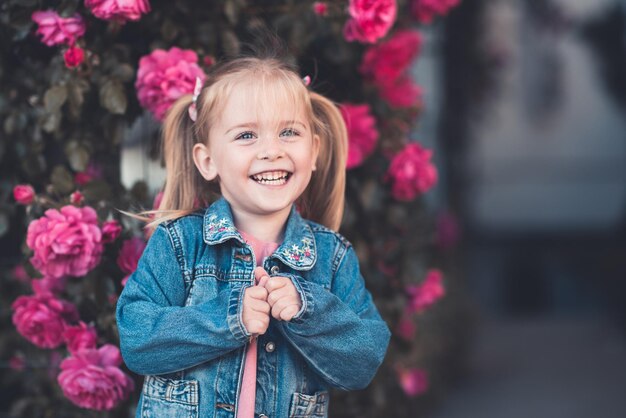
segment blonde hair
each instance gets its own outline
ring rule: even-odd
[[[316,168],[307,187],[296,203],[302,216],[335,230],[339,228],[344,211],[345,170],[347,151],[347,130],[339,109],[332,101],[308,89],[294,67],[280,59],[272,58],[243,57],[229,60],[212,67],[197,100],[197,118],[195,124],[189,117],[188,110],[191,100],[190,94],[177,100],[167,114],[163,124],[162,149],[166,171],[166,181],[161,202],[157,210],[144,212],[143,215],[150,215],[148,227],[154,227],[165,221],[179,218],[192,212],[201,204],[205,205],[215,200],[219,190],[216,184],[205,180],[194,165],[192,151],[194,144],[208,141],[211,126],[215,124],[234,86],[242,82],[250,83],[258,98],[259,90],[277,100],[286,99],[292,101],[295,106],[304,106],[303,110],[311,125],[312,134],[320,137],[320,148]]]

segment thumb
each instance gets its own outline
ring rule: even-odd
[[[255,278],[256,283],[260,286],[264,287],[266,282],[270,278],[268,274],[264,268],[259,266],[255,268],[254,272]]]

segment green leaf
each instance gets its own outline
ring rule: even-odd
[[[89,90],[89,83],[85,80],[81,79],[77,79],[72,81],[67,85],[68,95],[68,102],[70,113],[74,118],[78,118],[80,115],[84,101],[84,96],[85,92]]]
[[[75,141],[70,141],[65,148],[65,153],[68,159],[70,165],[73,170],[78,171],[84,171],[87,167],[90,158],[90,154],[88,149],[83,145]]]
[[[63,85],[59,85],[51,87],[47,90],[44,96],[44,106],[46,111],[50,113],[57,112],[65,102],[67,100],[68,94],[67,87]]]
[[[52,173],[51,178],[51,182],[56,191],[62,194],[68,194],[74,190],[74,184],[72,176],[68,170],[63,166],[59,165],[54,167]]]
[[[126,112],[127,104],[127,98],[122,84],[118,80],[109,79],[100,88],[100,105],[113,114],[123,114]]]
[[[53,112],[45,114],[42,119],[41,123],[41,127],[44,131],[48,133],[52,133],[56,131],[59,127],[62,119],[62,114],[59,110]]]

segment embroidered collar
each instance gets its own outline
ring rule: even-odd
[[[285,233],[284,241],[270,257],[278,258],[285,264],[297,270],[310,270],[316,262],[316,246],[314,236],[310,227],[296,210],[294,205],[288,218]],[[235,227],[230,206],[225,199],[221,198],[206,209],[203,221],[203,239],[209,245],[215,245],[234,238],[243,245],[245,242]]]

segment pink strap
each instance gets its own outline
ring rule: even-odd
[[[256,383],[257,361],[258,344],[256,337],[251,337],[246,353],[244,365],[244,370],[239,399],[237,407],[237,418],[254,418]],[[243,238],[253,249],[257,263],[257,266],[262,265],[263,259],[274,252],[278,246],[277,243],[261,241],[241,231],[239,231]],[[257,280],[255,284],[259,285]]]

